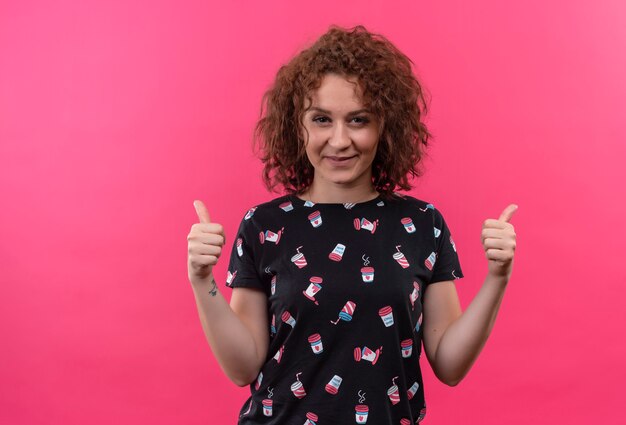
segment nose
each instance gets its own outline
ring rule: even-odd
[[[350,146],[352,143],[347,127],[342,123],[338,123],[333,129],[329,142],[330,145],[337,149],[342,149]]]

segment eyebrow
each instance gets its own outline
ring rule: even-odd
[[[347,116],[351,116],[356,115],[360,113],[373,113],[368,109],[360,109],[358,110],[352,111],[347,114]],[[332,115],[333,114],[329,111],[318,107],[312,107],[308,110],[311,111],[317,111],[328,115]]]

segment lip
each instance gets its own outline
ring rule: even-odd
[[[332,165],[339,166],[343,166],[348,165],[351,161],[352,159],[356,158],[356,154],[352,156],[325,156],[324,158],[329,161]]]

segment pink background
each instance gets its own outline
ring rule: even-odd
[[[202,332],[186,271],[187,235],[196,218],[192,202],[202,198],[216,221],[226,225],[229,253],[239,221],[248,207],[274,196],[265,192],[259,177],[260,163],[251,153],[250,142],[262,95],[281,64],[336,23],[348,27],[359,23],[386,36],[415,61],[417,71],[433,98],[428,122],[435,136],[425,176],[411,193],[441,209],[454,235],[465,276],[457,286],[465,308],[485,278],[487,264],[480,242],[481,223],[514,202],[520,206],[513,218],[518,240],[514,271],[493,334],[468,377],[454,389],[437,382],[424,360],[429,424],[624,424],[622,384],[626,379],[623,302],[625,278],[623,259],[626,166],[626,8],[621,1],[427,1],[207,2],[193,1],[108,2],[68,1],[2,1],[0,7],[0,424],[233,424],[250,390],[236,387],[221,373]],[[218,264],[216,273],[223,285],[228,257]]]

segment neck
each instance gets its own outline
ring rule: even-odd
[[[356,203],[365,202],[376,198],[379,194],[371,184],[357,186],[348,188],[337,185],[328,186],[323,188],[313,184],[298,195],[303,199],[316,203]]]

